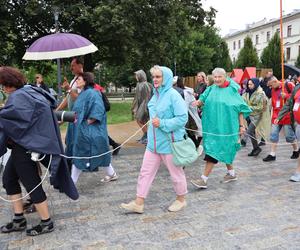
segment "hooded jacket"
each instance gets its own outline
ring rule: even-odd
[[[142,123],[146,123],[149,119],[149,115],[147,105],[151,97],[152,88],[151,84],[147,82],[147,78],[145,73],[143,70],[139,70],[135,72],[138,82],[136,88],[136,93],[132,106],[132,112],[137,121],[141,122]]]
[[[155,153],[164,154],[168,154],[172,153],[171,146],[172,137],[171,132],[173,132],[174,137],[174,141],[178,141],[183,140],[185,133],[185,124],[187,123],[188,117],[187,108],[185,102],[178,92],[172,87],[173,81],[173,73],[169,68],[165,67],[159,67],[162,71],[163,75],[163,81],[160,87],[156,88],[153,88],[153,95],[151,99],[148,104],[149,111],[150,115],[150,120],[156,117],[160,119],[160,124],[158,128],[154,127],[151,122],[148,128],[148,140],[147,149]]]
[[[61,140],[59,127],[53,109],[56,105],[54,98],[51,95],[40,88],[28,85],[15,91],[9,96],[5,105],[0,111],[0,156],[6,153],[6,142],[8,138],[23,147],[29,151],[48,155],[52,155],[52,159],[50,167],[50,171],[51,175],[50,179],[50,183],[61,192],[63,192],[71,198],[75,200],[79,197],[77,190],[70,176],[66,160],[59,155],[64,153],[63,146]]]
[[[255,87],[251,90],[248,86],[248,82],[247,84],[247,88],[246,93],[244,93],[243,97],[245,101],[252,110],[252,113],[250,114],[250,118],[252,122],[256,125],[258,125],[257,124],[261,118],[262,114],[265,110],[266,102],[266,98],[267,98],[263,90],[260,86],[259,83],[259,79],[255,78],[251,78],[250,80],[254,83]],[[255,119],[252,121],[251,117]]]

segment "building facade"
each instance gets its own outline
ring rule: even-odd
[[[225,36],[224,38],[227,43],[229,49],[229,53],[232,61],[234,64],[237,59],[239,51],[243,48],[244,44],[244,40],[248,35],[252,40],[253,44],[257,50],[259,58],[263,50],[268,44],[268,43],[275,33],[280,31],[280,19],[272,19],[268,21],[266,18],[260,21],[247,26],[245,30],[236,31]],[[283,29],[284,45],[285,59],[288,64],[294,65],[297,58],[300,52],[300,8],[288,14],[283,16]]]

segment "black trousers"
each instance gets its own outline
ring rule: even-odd
[[[23,185],[28,193],[35,188],[41,181],[41,180],[37,163],[31,160],[31,155],[27,153],[26,154],[27,150],[18,144],[14,144],[12,147],[11,155],[5,167],[3,175],[3,187],[5,188],[7,195],[13,195],[21,193],[21,188],[19,180]],[[40,203],[46,200],[46,195],[41,185],[30,194],[30,197],[34,204]]]
[[[204,158],[204,161],[210,162],[216,164],[218,163],[218,160],[214,158],[209,155],[206,154]]]
[[[109,145],[110,145],[114,148],[120,145],[117,144],[119,143],[116,143],[109,135],[108,137],[109,141]]]

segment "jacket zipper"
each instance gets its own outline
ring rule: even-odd
[[[153,125],[153,131],[154,145],[154,153],[157,153],[156,146],[156,137],[155,128]],[[157,89],[156,90],[156,96],[157,98],[156,105],[157,107],[157,103],[159,98],[159,93]]]

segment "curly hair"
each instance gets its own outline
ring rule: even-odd
[[[93,88],[95,84],[94,81],[94,74],[90,72],[86,72],[78,74],[79,77],[80,75],[83,79],[85,83],[84,89],[86,89],[90,87],[92,87]]]
[[[17,69],[12,67],[5,66],[1,66],[3,67],[0,67],[0,84],[7,87],[14,87],[17,89],[22,88],[24,85],[26,81],[26,79],[22,73]]]

